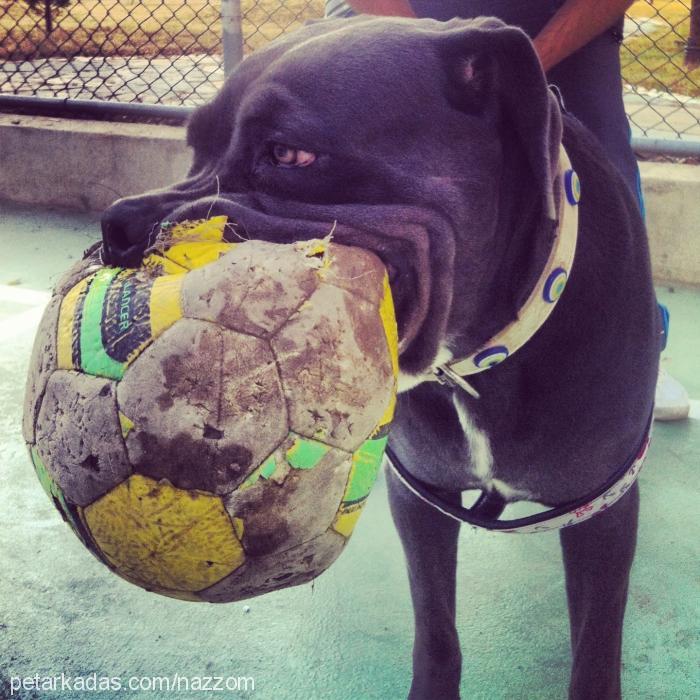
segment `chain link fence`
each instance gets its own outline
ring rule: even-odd
[[[625,99],[626,109],[635,133],[650,139],[679,138],[700,144],[700,35],[700,0],[641,0],[631,7],[625,20],[625,35],[621,50],[622,73],[625,84]]]
[[[135,103],[195,106],[209,100],[223,82],[222,33],[222,7],[227,4],[218,0],[0,0],[0,92],[41,97],[102,100]],[[311,18],[323,16],[323,0],[244,0],[240,5],[240,23],[246,52],[254,50]]]
[[[254,50],[309,19],[322,16],[324,0],[103,0],[0,0],[0,94],[80,100],[97,100],[126,104],[195,106],[209,100],[223,83],[223,51],[229,43],[229,59]],[[677,138],[700,143],[700,0],[639,0],[628,11],[621,53],[626,104],[635,135],[653,139]]]

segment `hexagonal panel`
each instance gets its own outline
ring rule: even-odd
[[[204,600],[216,603],[230,602],[252,597],[275,590],[309,582],[328,568],[340,554],[346,541],[343,537],[330,530],[309,541],[301,544],[280,554],[274,554],[264,557],[249,557],[242,567],[220,581],[197,594]]]
[[[49,378],[36,423],[36,435],[37,451],[50,474],[60,487],[69,502],[79,505],[87,505],[126,478],[131,472],[123,442],[117,413],[115,383],[107,379],[85,375],[70,371],[55,370]]]
[[[100,551],[119,573],[145,587],[178,591],[195,591],[208,586],[237,569],[244,562],[245,554],[234,529],[241,526],[227,515],[220,498],[203,492],[178,489],[169,484],[136,474],[83,510],[83,518]]]
[[[228,328],[247,333],[263,336],[274,332],[286,321],[293,312],[319,286],[314,264],[310,266],[308,259],[292,246],[275,244],[259,241],[249,241],[239,245],[216,261],[187,275],[183,288],[184,316],[217,322]]]
[[[184,274],[155,277],[146,271],[106,267],[100,269],[93,275],[82,280],[67,293],[62,304],[58,324],[57,356],[59,368],[80,370],[85,373],[120,380],[128,366],[150,342],[179,319],[182,315],[180,294]]]
[[[280,443],[288,431],[287,411],[274,359],[266,341],[223,329],[211,323],[184,318],[167,330],[135,360],[118,387],[118,406],[128,423],[125,440],[130,460],[137,472],[159,479],[165,478],[177,487],[225,494],[242,482]]]
[[[259,556],[283,551],[319,535],[331,525],[335,517],[348,480],[352,456],[346,452],[291,434],[262,466],[259,478],[254,475],[239,488],[224,498],[225,506],[231,516],[242,520],[244,524],[243,544],[248,554]]]
[[[290,426],[293,431],[349,451],[354,451],[366,439],[385,413],[393,395],[395,380],[385,332],[377,307],[334,286],[323,284],[271,340],[277,360],[290,413]]]
[[[54,295],[49,302],[44,312],[35,338],[30,361],[25,393],[22,430],[25,441],[29,443],[34,443],[35,437],[35,422],[47,383],[50,375],[57,367],[57,347],[56,347],[58,319],[62,298]]]

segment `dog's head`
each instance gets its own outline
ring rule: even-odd
[[[548,235],[533,235],[553,225],[555,217],[553,189],[561,131],[559,111],[547,88],[538,59],[525,34],[494,19],[439,21],[360,18],[315,22],[253,54],[236,69],[214,101],[195,111],[188,126],[188,143],[195,153],[188,179],[166,189],[116,201],[103,215],[104,257],[108,263],[135,264],[160,223],[227,213],[238,236],[284,242],[325,236],[333,229],[334,240],[374,251],[388,267],[399,323],[401,369],[404,377],[419,377],[436,363],[478,346],[516,307],[527,287],[532,263],[551,241]]]

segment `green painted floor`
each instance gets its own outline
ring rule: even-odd
[[[10,677],[80,676],[140,678],[145,685],[150,677],[253,677],[256,690],[240,693],[211,693],[213,697],[246,697],[276,700],[403,698],[409,685],[412,632],[412,614],[400,545],[389,516],[384,481],[380,479],[348,547],[337,563],[314,583],[240,603],[219,606],[181,602],[146,593],[111,574],[84,550],[48,501],[32,471],[20,435],[21,405],[26,365],[42,296],[25,290],[48,290],[58,274],[88,246],[98,232],[95,217],[38,211],[0,204],[0,577],[0,698],[10,697]],[[632,578],[624,652],[624,696],[632,700],[683,700],[700,697],[698,555],[700,551],[699,499],[700,443],[700,292],[659,288],[659,296],[671,309],[673,321],[667,365],[695,398],[691,420],[676,424],[656,425],[652,449],[641,478],[643,506],[639,547]],[[459,627],[464,654],[463,695],[464,700],[528,700],[565,698],[569,662],[568,632],[557,534],[509,537],[463,531],[460,545]],[[94,697],[160,699],[205,697],[202,692],[98,692]],[[49,692],[17,691],[13,697],[73,699],[90,695],[73,690]]]

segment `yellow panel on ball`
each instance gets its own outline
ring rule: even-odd
[[[342,505],[332,526],[335,531],[347,538],[350,537],[359,518],[365,503],[365,501],[347,507]]]
[[[101,498],[83,509],[84,520],[96,544],[117,572],[147,588],[192,592],[206,588],[229,574],[243,564],[245,557],[243,548],[220,498],[201,491],[179,489],[166,482],[135,474]]]
[[[394,377],[396,382],[399,372],[398,347],[399,339],[392,294],[390,288],[388,275],[385,273],[383,277],[383,295],[380,303],[379,312],[386,338],[391,360]],[[390,424],[394,416],[396,404],[396,390],[391,394],[389,403],[386,410],[379,423],[382,426]]]
[[[171,244],[164,250],[150,254],[143,260],[143,265],[149,268],[158,270],[160,274],[176,274],[203,267],[208,264],[217,260],[224,254],[234,248],[236,244],[224,240],[226,227],[234,228],[234,224],[229,224],[227,216],[219,216],[204,220],[199,220],[174,224],[167,230],[166,236]]]

